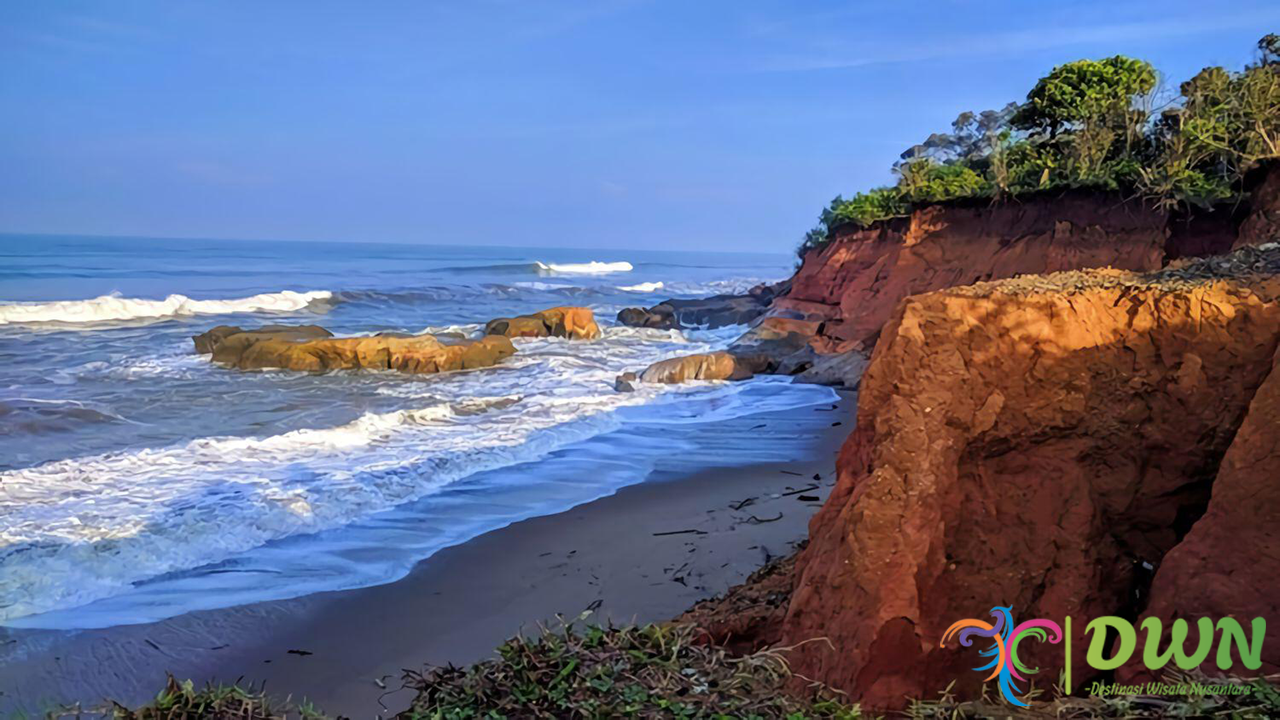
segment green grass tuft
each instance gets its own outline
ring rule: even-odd
[[[734,658],[722,650],[700,643],[697,629],[678,625],[615,628],[587,626],[575,631],[567,625],[558,631],[545,630],[533,637],[515,637],[499,648],[499,658],[465,668],[445,667],[406,676],[406,685],[418,693],[410,709],[401,715],[401,719],[538,718],[657,717],[670,718],[861,718],[858,708],[821,686],[796,682],[782,654],[775,650]]]

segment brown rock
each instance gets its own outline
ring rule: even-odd
[[[636,327],[660,329],[676,329],[680,327],[670,307],[661,304],[647,310],[640,308],[626,308],[618,313],[617,319],[620,324],[632,327]]]
[[[737,356],[727,352],[716,352],[704,354],[697,354],[660,361],[651,365],[640,374],[639,378],[641,382],[674,384],[694,380],[739,380],[748,379],[757,373],[766,371],[769,363],[769,359],[762,356]]]
[[[234,335],[246,335],[255,340],[268,337],[312,338],[332,337],[332,333],[322,327],[314,325],[295,326],[269,325],[247,331],[235,326],[222,325],[192,337],[196,353],[201,354],[213,353],[216,346],[228,337]],[[247,338],[241,342],[248,342]]]
[[[639,380],[638,375],[634,372],[625,372],[615,378],[615,390],[618,392],[631,392],[635,391],[635,385]]]
[[[1065,273],[928,293],[903,300],[888,323],[862,380],[856,428],[838,456],[838,485],[811,525],[810,544],[798,560],[797,581],[780,642],[787,645],[825,636],[831,643],[809,642],[789,655],[795,673],[835,686],[870,708],[902,707],[905,696],[932,697],[954,681],[961,696],[978,693],[977,650],[937,647],[945,629],[958,618],[983,617],[992,606],[1011,606],[1015,620],[1135,614],[1134,598],[1143,587],[1142,562],[1157,563],[1178,541],[1180,529],[1203,512],[1217,467],[1262,380],[1270,373],[1280,333],[1280,286],[1274,275],[1258,280],[1242,268],[1270,266],[1266,258],[1249,257],[1240,262],[1204,263],[1149,275],[1109,271]],[[1263,612],[1266,597],[1278,597],[1273,571],[1264,585],[1221,592],[1204,601],[1223,613],[1238,598],[1241,613]],[[1027,665],[1041,667],[1041,688],[1056,679],[1063,658],[1058,645],[1025,650]],[[1275,516],[1239,515],[1255,529],[1239,533],[1247,548],[1269,544]],[[1184,553],[1194,568],[1195,547],[1221,548],[1207,529]],[[1273,452],[1245,437],[1239,461]],[[1081,653],[1076,653],[1076,684],[1089,678]],[[1240,481],[1248,491],[1260,491],[1256,471]],[[1072,641],[1084,648],[1083,622]],[[1214,279],[1219,271],[1248,279]],[[1257,557],[1246,550],[1237,563]]]
[[[486,324],[485,335],[500,335],[508,337],[558,337],[588,340],[598,338],[601,332],[590,309],[582,307],[555,307],[535,313],[511,318],[497,318]]]
[[[341,369],[370,369],[393,370],[412,373],[431,373],[488,367],[515,353],[510,340],[500,336],[489,336],[479,340],[454,344],[444,344],[431,335],[412,336],[405,338],[392,336],[310,339],[273,335],[254,337],[253,332],[228,336],[215,347],[213,360],[241,369],[265,369],[270,368],[319,372]]]
[[[860,384],[861,378],[867,367],[869,360],[866,354],[855,350],[850,350],[846,352],[814,356],[811,365],[795,375],[795,382],[800,382],[856,389]]]
[[[792,317],[786,314],[766,316],[734,343],[733,350],[740,348],[751,348],[758,352],[768,352],[777,358],[806,348],[819,332],[821,325],[819,321]]]

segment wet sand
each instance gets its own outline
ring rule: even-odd
[[[745,430],[767,444],[771,435],[790,434],[810,438],[797,460],[653,474],[646,481],[561,513],[524,520],[442,551],[419,563],[407,577],[386,585],[184,615],[155,623],[82,631],[0,631],[0,712],[40,713],[63,701],[99,702],[104,696],[135,704],[155,695],[168,671],[181,678],[262,684],[274,695],[308,699],[328,714],[364,719],[406,708],[412,694],[399,688],[403,669],[421,670],[425,664],[465,664],[491,656],[496,646],[515,633],[592,609],[592,621],[641,622],[668,620],[703,598],[723,592],[773,556],[785,554],[807,535],[808,521],[834,484],[834,458],[851,426],[856,396],[843,393],[838,403],[749,416],[716,424],[711,431],[739,437]]]

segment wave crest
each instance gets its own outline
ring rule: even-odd
[[[544,263],[540,261],[535,263],[540,273],[553,274],[604,274],[622,272],[629,272],[633,270],[631,263],[625,261],[611,262],[592,261],[584,263]]]
[[[657,282],[646,282],[628,286],[618,286],[618,289],[626,292],[651,293],[664,288],[664,282],[659,281]]]
[[[227,314],[259,311],[278,312],[292,312],[305,309],[312,304],[332,299],[333,295],[328,291],[313,291],[305,292],[283,291],[275,293],[266,293],[238,299],[216,300],[196,300],[180,294],[173,294],[162,300],[127,298],[112,294],[86,300],[59,301],[40,303],[14,303],[0,304],[0,324],[53,323],[81,324],[86,323],[210,314]]]

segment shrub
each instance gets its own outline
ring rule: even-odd
[[[897,170],[900,178],[898,187],[899,195],[913,202],[937,202],[955,199],[985,195],[990,193],[992,187],[982,176],[966,165],[962,164],[941,165],[928,159],[919,159],[900,164]]]
[[[875,222],[903,215],[907,212],[908,208],[898,188],[885,187],[858,193],[852,198],[842,203],[835,209],[831,220],[828,224],[828,229],[844,224],[851,223],[865,227]]]

